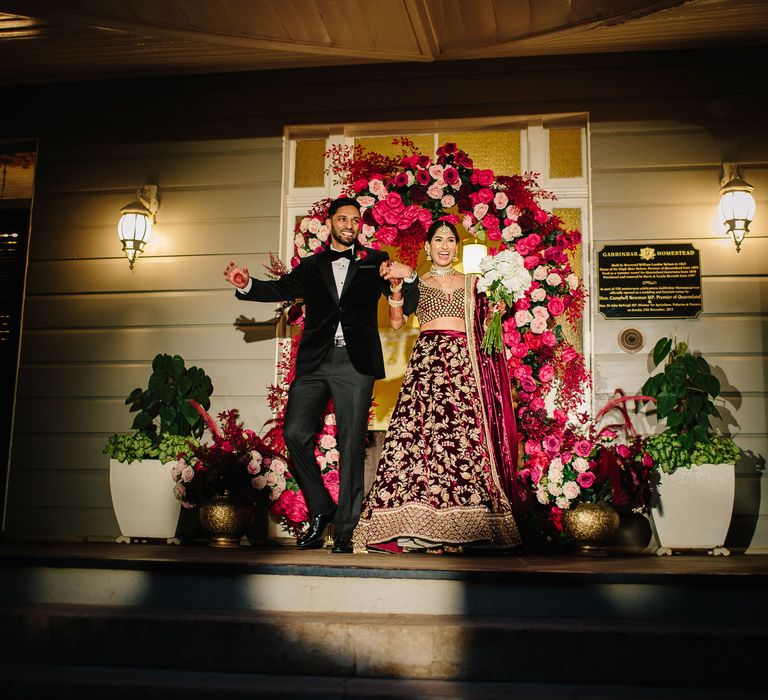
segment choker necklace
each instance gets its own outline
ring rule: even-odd
[[[438,267],[433,264],[430,268],[429,273],[434,277],[443,277],[450,276],[455,274],[455,270],[451,267]]]

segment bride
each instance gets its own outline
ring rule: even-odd
[[[476,276],[459,274],[452,266],[458,258],[458,235],[454,224],[440,219],[429,228],[425,245],[427,260],[432,262],[429,273],[419,280],[419,300],[416,312],[420,323],[420,334],[412,350],[400,393],[389,424],[373,484],[364,501],[361,516],[353,536],[354,551],[426,551],[432,553],[459,551],[468,546],[487,548],[510,548],[520,544],[520,536],[499,472],[480,385],[474,329]],[[390,323],[396,330],[405,324],[399,283],[388,298]]]

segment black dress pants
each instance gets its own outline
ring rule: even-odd
[[[340,455],[339,475],[340,481],[338,503],[334,521],[335,537],[350,537],[359,518],[363,496],[364,480],[365,443],[374,382],[374,376],[360,374],[352,365],[345,347],[331,347],[325,358],[314,371],[297,374],[290,386],[284,424],[284,438],[294,466],[292,470],[306,501],[311,517],[330,511],[335,504],[324,485],[314,453],[316,432],[320,429],[320,420],[329,398],[333,398],[337,429],[337,445]]]

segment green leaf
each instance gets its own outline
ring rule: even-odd
[[[657,398],[657,412],[660,418],[666,417],[675,407],[677,403],[677,398],[674,394],[668,393],[662,393]]]
[[[653,355],[654,367],[659,365],[669,354],[672,347],[672,339],[666,338],[661,338],[656,344],[653,351]]]
[[[703,387],[712,398],[716,398],[719,394],[721,389],[721,385],[719,380],[715,376],[710,374],[703,377]]]

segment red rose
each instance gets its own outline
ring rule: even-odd
[[[551,297],[547,305],[547,308],[550,314],[554,317],[558,316],[563,313],[565,308],[562,299],[559,297]]]
[[[395,177],[394,182],[395,186],[400,187],[407,186],[408,182],[408,177],[406,173],[400,171]]]
[[[443,179],[446,184],[452,186],[459,182],[460,179],[458,171],[454,167],[448,166],[443,172]]]
[[[355,192],[359,193],[366,189],[368,185],[368,180],[364,178],[359,179],[354,181],[353,188]]]
[[[421,185],[425,186],[429,184],[431,180],[431,176],[427,170],[417,170],[415,174],[415,178],[417,182]]]

